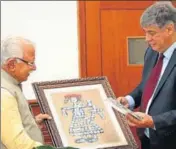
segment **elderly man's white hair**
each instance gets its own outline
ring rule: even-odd
[[[22,37],[9,37],[7,38],[1,42],[1,65],[5,64],[6,61],[10,58],[16,57],[21,58],[23,58],[23,54],[24,50],[22,47],[22,45],[23,43],[28,44],[30,44],[34,46],[34,43],[31,41]]]

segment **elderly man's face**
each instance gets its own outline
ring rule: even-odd
[[[13,72],[16,79],[21,82],[26,81],[28,77],[32,71],[36,70],[35,61],[35,50],[33,46],[28,44],[23,44],[24,54],[22,59],[18,59],[19,62],[17,63],[15,63],[15,67],[14,72]]]
[[[144,31],[146,35],[146,40],[152,48],[154,50],[158,52],[164,52],[169,47],[171,43],[172,37],[174,30],[172,25],[166,25],[165,27],[161,28],[160,28],[155,25],[151,25],[151,26],[143,28]]]

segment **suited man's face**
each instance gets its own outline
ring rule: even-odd
[[[152,48],[154,50],[158,52],[163,52],[168,49],[167,48],[171,46],[172,42],[172,38],[175,32],[174,27],[174,25],[173,24],[169,24],[163,27],[164,28],[159,28],[159,27],[155,25],[151,25],[147,27],[143,28],[144,31],[146,35],[144,36],[146,36],[146,40]]]

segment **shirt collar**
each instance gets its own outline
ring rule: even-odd
[[[170,59],[174,51],[175,49],[176,51],[176,42],[175,42],[162,54],[164,55],[166,59]]]
[[[13,83],[15,85],[19,85],[21,83],[18,81],[14,78],[8,73],[4,70],[2,68],[1,70],[1,77],[5,78],[7,81]]]

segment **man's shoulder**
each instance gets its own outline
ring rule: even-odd
[[[10,97],[15,97],[15,94],[13,92],[6,88],[1,86],[1,97],[7,96]]]
[[[15,97],[16,95],[16,93],[18,90],[17,86],[16,86],[12,83],[8,81],[2,77],[1,78],[1,93],[4,92],[2,93],[7,93],[7,92],[11,94],[11,95]]]

